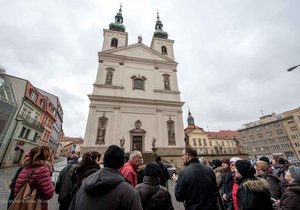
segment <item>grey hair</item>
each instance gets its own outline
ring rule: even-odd
[[[135,150],[131,152],[129,158],[129,160],[131,160],[138,155],[142,153],[141,152],[137,150]]]

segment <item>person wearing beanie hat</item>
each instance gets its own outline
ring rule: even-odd
[[[154,162],[149,164],[145,166],[144,173],[143,183],[139,184],[135,187],[140,196],[143,209],[153,210],[156,209],[172,210],[174,209],[172,203],[171,196],[167,189],[167,188],[164,187],[160,185],[160,179],[162,172],[161,168],[160,167],[157,163]]]
[[[239,160],[235,162],[236,170],[236,174],[238,187],[237,194],[237,201],[238,209],[259,210],[273,210],[270,193],[268,189],[268,185],[267,181],[261,178],[258,178],[254,176],[256,172],[250,161],[246,160]]]
[[[271,197],[275,199],[276,200],[280,199],[282,195],[282,191],[281,180],[270,172],[269,168],[271,167],[264,161],[259,161],[261,160],[257,161],[256,160],[255,167],[254,165],[256,172],[255,176],[261,178],[265,179],[268,182],[269,186],[269,190],[271,194]]]
[[[96,210],[100,210],[104,209],[115,210],[119,209],[130,210],[134,209],[139,210],[143,210],[141,203],[140,197],[137,191],[127,182],[125,180],[124,176],[120,173],[119,168],[121,168],[124,163],[125,157],[124,151],[120,147],[115,145],[110,145],[104,154],[104,168],[92,174],[83,180],[82,185],[79,189],[71,205],[70,209],[79,210],[87,210],[91,209]]]
[[[268,157],[264,156],[263,156],[259,158],[260,161],[264,161],[265,162],[269,165],[270,165],[270,161]]]
[[[286,189],[282,196],[280,201],[273,204],[275,210],[296,209],[300,209],[300,167],[298,166],[289,166],[288,170],[286,171],[285,178],[288,182],[287,188]]]

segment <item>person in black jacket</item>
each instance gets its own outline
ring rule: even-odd
[[[237,202],[239,210],[273,210],[271,199],[271,195],[268,189],[268,183],[265,179],[259,178],[254,176],[256,172],[254,168],[248,160],[239,160],[235,162],[236,170],[235,174],[237,178],[238,189],[237,194]]]
[[[167,189],[167,188],[164,187],[160,185],[160,179],[162,172],[160,166],[156,163],[150,163],[145,167],[144,174],[143,183],[139,184],[135,187],[140,196],[143,209],[146,210],[156,210],[160,209],[167,210],[174,210],[172,203],[171,196]]]
[[[179,175],[173,174],[172,178],[176,181],[175,192],[175,197],[178,202],[184,202],[185,208],[187,210],[196,210],[201,209],[210,210],[214,210],[218,209],[217,204],[217,189],[216,178],[213,170],[206,166],[200,163],[197,157],[197,152],[192,147],[188,146],[183,151],[182,155],[182,159],[186,167],[181,171],[180,171]]]
[[[167,169],[162,163],[161,161],[161,157],[159,156],[156,157],[156,162],[159,166],[161,168],[162,172],[160,179],[160,185],[168,188],[168,185],[167,185],[169,177],[170,177]]]
[[[78,166],[78,157],[76,154],[72,154],[68,159],[66,167],[62,169],[62,170],[59,175],[58,179],[56,183],[55,190],[56,193],[59,194],[58,199],[59,205],[60,203],[59,210],[64,210],[68,209],[71,203],[73,198],[73,194],[72,190],[70,190],[75,184],[75,179],[73,179],[75,171]]]

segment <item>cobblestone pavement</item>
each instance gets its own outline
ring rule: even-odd
[[[15,168],[10,168],[0,169],[0,210],[5,210],[7,207],[7,200],[10,192],[9,187],[10,182],[14,175],[17,169],[17,167],[13,167]],[[176,201],[175,197],[174,196],[174,191],[175,183],[173,180],[169,180],[168,184],[169,188],[169,191],[171,195],[173,204],[175,210],[184,210],[183,204]],[[61,161],[54,164],[55,171],[53,172],[52,179],[55,183],[56,182],[59,172],[66,164],[66,161],[62,158]],[[57,201],[58,195],[56,194],[55,193],[52,199],[48,201],[48,209],[51,210],[57,210],[59,209],[59,205]]]

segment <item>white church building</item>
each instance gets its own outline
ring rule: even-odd
[[[84,141],[81,149],[82,153],[91,150],[95,150],[99,151],[103,154],[108,147],[113,144],[120,146],[127,152],[134,150],[139,150],[143,153],[151,153],[155,150],[159,155],[166,156],[180,154],[185,145],[184,138],[184,131],[182,115],[182,107],[184,103],[180,99],[180,92],[178,87],[177,74],[177,67],[178,63],[175,61],[173,48],[174,40],[168,39],[168,34],[163,29],[163,25],[159,18],[158,13],[155,29],[150,48],[142,43],[142,37],[138,37],[137,43],[128,45],[128,35],[123,24],[123,19],[121,7],[115,18],[115,22],[110,24],[108,29],[103,29],[103,42],[102,51],[98,53],[98,59],[99,63],[97,75],[92,94],[88,95],[90,102],[89,113],[85,132]]]

